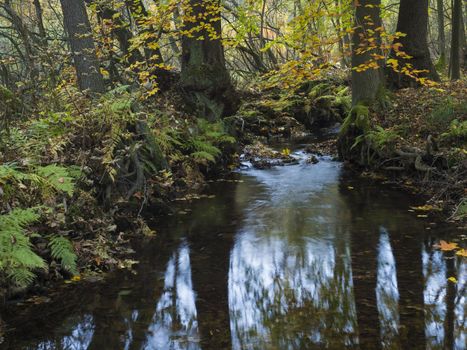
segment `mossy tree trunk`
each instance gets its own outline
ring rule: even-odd
[[[103,77],[100,71],[95,48],[90,24],[85,5],[83,0],[60,0],[64,19],[64,26],[68,35],[77,76],[78,84],[81,90],[88,90],[92,93],[101,93],[105,91],[105,87]]]
[[[364,135],[368,128],[368,117],[369,111],[367,107],[377,100],[379,94],[384,90],[384,75],[381,60],[375,60],[373,55],[381,55],[381,39],[376,28],[381,27],[382,23],[381,16],[381,0],[362,0],[355,4],[355,29],[352,39],[352,103],[353,107],[342,127],[338,142],[339,157],[342,159],[348,160],[355,159],[360,152],[360,149],[354,147],[355,143],[359,136]],[[372,69],[368,67],[376,63]]]
[[[397,51],[393,49],[390,54],[390,58],[397,60],[400,68],[408,64],[412,65],[412,70],[425,71],[417,75],[420,77],[426,77],[434,81],[439,81],[439,77],[433,64],[431,59],[427,41],[428,31],[428,0],[401,0],[400,2],[397,31],[406,35],[395,40],[395,44],[402,44],[400,50],[412,57],[409,59],[405,59],[397,55]],[[419,83],[413,78],[405,74],[396,72],[391,69],[387,69],[387,78],[388,86],[396,89],[417,86]]]
[[[188,105],[202,117],[213,121],[232,114],[236,111],[238,102],[230,77],[225,65],[225,58],[221,38],[220,1],[216,0],[201,1],[197,0],[189,0],[184,19],[182,45],[182,64],[180,86],[184,93]]]

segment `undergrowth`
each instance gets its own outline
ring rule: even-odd
[[[140,93],[127,86],[121,86],[93,100],[74,89],[63,85],[43,98],[28,117],[19,118],[3,115],[0,136],[0,294],[23,289],[35,283],[36,275],[71,277],[86,271],[100,271],[116,266],[127,250],[118,246],[125,243],[117,224],[119,215],[127,221],[132,230],[143,233],[150,230],[138,216],[147,205],[160,204],[199,188],[205,174],[218,168],[216,164],[234,160],[225,152],[231,152],[236,140],[226,132],[222,122],[210,123],[174,109],[175,102],[161,97],[156,101],[142,101]]]

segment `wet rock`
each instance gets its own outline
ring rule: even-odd
[[[273,150],[261,143],[255,143],[257,144],[246,146],[243,154],[241,157],[241,162],[249,162],[254,167],[258,169],[267,169],[271,168],[275,166],[282,166],[289,165],[298,164],[298,160],[293,157],[288,153],[291,151],[283,152],[283,153]]]
[[[306,161],[307,164],[315,164],[319,163],[319,159],[314,155],[313,155],[309,157]]]

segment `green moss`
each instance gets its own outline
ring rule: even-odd
[[[354,126],[360,130],[365,134],[370,130],[369,111],[369,107],[363,104],[356,104],[350,111],[348,115],[345,119],[342,125],[340,133],[344,135],[348,132],[350,127]]]

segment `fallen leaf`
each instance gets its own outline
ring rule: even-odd
[[[422,206],[410,207],[411,209],[419,211],[439,211],[440,209],[431,205],[424,205]]]
[[[457,283],[458,282],[456,278],[454,277],[449,277],[448,280],[449,281],[453,283]]]
[[[464,257],[467,257],[467,251],[466,249],[462,249],[458,251],[457,250],[456,255]]]
[[[443,251],[452,251],[459,248],[457,243],[449,243],[443,240],[441,240],[439,244],[435,244],[434,247],[437,248],[438,248]]]

